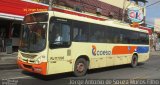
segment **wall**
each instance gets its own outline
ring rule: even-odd
[[[159,19],[155,19],[155,25],[154,23],[155,26],[154,31],[159,32],[160,34],[160,17]]]

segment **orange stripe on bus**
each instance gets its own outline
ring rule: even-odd
[[[127,46],[117,46],[113,47],[112,53],[113,55],[120,54],[132,54],[135,50],[137,47],[138,46],[129,46],[131,47]]]

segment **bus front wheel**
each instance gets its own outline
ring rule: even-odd
[[[74,75],[78,77],[83,76],[86,74],[87,70],[87,62],[84,58],[80,58],[76,60],[74,68]]]
[[[137,66],[138,62],[138,56],[136,55],[134,55],[132,56],[131,65],[133,68]]]

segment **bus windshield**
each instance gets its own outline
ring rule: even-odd
[[[20,44],[20,50],[24,52],[38,52],[44,49],[46,44],[46,37],[47,23],[34,23],[30,24],[23,24],[22,27],[21,37]]]

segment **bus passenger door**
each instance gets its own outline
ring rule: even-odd
[[[49,69],[48,67],[48,73],[51,74],[59,73],[71,71],[72,70],[72,66],[71,53],[71,49],[67,48],[58,48],[56,49],[49,49],[48,56],[48,65]]]
[[[72,70],[71,50],[70,48],[71,44],[70,37],[70,25],[66,23],[62,22],[58,22],[60,21],[56,22],[52,22],[50,25],[49,34],[49,42],[48,59],[48,74],[54,74],[58,73],[67,72]]]

